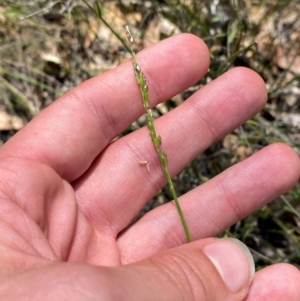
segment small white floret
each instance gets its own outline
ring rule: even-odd
[[[142,160],[138,163],[141,165],[146,165],[147,167],[148,172],[150,173],[150,163],[149,162],[145,160]]]

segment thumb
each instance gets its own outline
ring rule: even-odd
[[[117,267],[98,267],[83,263],[55,262],[24,271],[16,277],[9,277],[0,284],[0,300],[70,300],[75,301],[79,300],[132,301],[181,301],[186,300],[193,301],[197,300],[206,301],[242,301],[247,294],[254,275],[254,264],[250,253],[246,246],[235,239],[222,239],[208,238],[159,253],[154,256],[133,264]],[[22,260],[17,262],[29,262],[33,259]]]
[[[255,271],[253,259],[247,247],[238,240],[229,238],[219,239],[211,238],[198,241],[163,252],[145,260],[116,269],[118,276],[114,278],[114,284],[117,279],[118,285],[115,286],[115,290],[121,290],[116,294],[123,297],[118,300],[149,300],[153,301],[158,300],[167,300],[178,301],[182,300],[221,301],[236,301],[243,300],[248,292],[250,284],[254,276]]]

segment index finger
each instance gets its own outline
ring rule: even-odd
[[[134,75],[131,62],[127,62],[112,70],[88,80],[69,92],[43,111],[2,147],[0,151],[0,158],[7,156],[18,156],[37,160],[54,168],[59,175],[69,181],[76,179],[86,171],[96,157],[108,144],[112,139],[125,129],[144,112],[140,94]],[[206,46],[198,37],[188,34],[182,34],[167,39],[142,51],[137,56],[140,65],[147,78],[149,89],[150,106],[153,106],[177,94],[199,80],[207,71],[209,64],[209,54]]]

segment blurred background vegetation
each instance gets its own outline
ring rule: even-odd
[[[190,32],[202,38],[208,45],[211,57],[211,67],[206,76],[194,86],[157,107],[155,113],[156,118],[177,106],[204,85],[234,66],[246,66],[258,72],[264,78],[268,91],[268,103],[262,112],[209,148],[175,178],[177,191],[182,194],[205,182],[230,166],[244,159],[270,143],[281,141],[290,144],[300,155],[300,4],[298,0],[281,1],[269,0],[172,0],[158,1],[121,0],[117,1],[75,0],[54,1],[44,0],[0,0],[0,144],[4,143],[37,114],[61,95],[86,79],[113,68],[129,58],[124,26],[129,24],[139,50],[172,35],[182,32]],[[300,267],[300,183],[294,189],[231,227],[220,235],[239,238],[247,244],[253,253],[258,268],[277,262],[289,262]],[[168,190],[164,188],[145,207],[140,215],[172,198]],[[144,119],[140,117],[123,135],[144,125]]]

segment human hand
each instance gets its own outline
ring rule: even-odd
[[[251,287],[251,262],[232,240],[210,238],[292,187],[299,178],[299,158],[288,145],[278,144],[269,146],[180,198],[181,204],[194,240],[188,245],[174,203],[169,203],[157,208],[129,227],[130,221],[145,204],[166,183],[146,127],[111,143],[109,142],[143,114],[143,107],[130,62],[85,82],[48,107],[0,149],[1,191],[0,216],[0,300],[220,300],[225,301],[300,300],[300,272],[288,264],[273,265],[256,273]],[[181,105],[156,121],[156,127],[163,140],[163,148],[168,153],[170,173],[174,176],[213,142],[224,136],[261,110],[266,100],[265,85],[259,76],[244,67],[231,70],[196,93]],[[205,45],[195,36],[184,34],[173,37],[142,51],[137,59],[147,77],[151,107],[180,92],[199,80],[207,71],[209,64],[209,54]],[[215,266],[218,257],[221,267],[228,267],[222,279]],[[138,163],[146,159],[151,162],[151,174]]]

